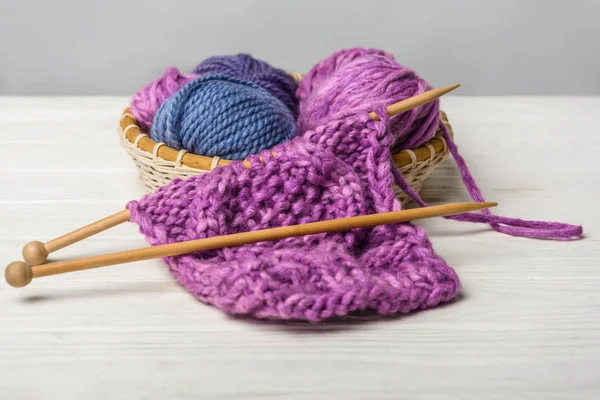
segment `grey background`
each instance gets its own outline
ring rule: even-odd
[[[600,95],[600,0],[549,1],[535,0],[471,0],[447,1],[441,0],[379,1],[357,0],[302,0],[293,2],[281,0],[229,1],[57,0],[0,0],[0,94],[41,95],[130,95],[147,82],[158,77],[169,64],[188,71],[207,56],[247,52],[285,70],[305,72],[314,63],[340,48],[358,46],[382,48],[394,54],[399,62],[411,67],[436,87],[458,82],[463,85],[458,94],[495,95],[517,94]]]

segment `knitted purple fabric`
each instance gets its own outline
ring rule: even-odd
[[[130,106],[130,111],[143,131],[147,133],[149,132],[156,114],[161,105],[170,97],[190,81],[197,78],[197,75],[191,74],[184,74],[174,67],[170,67],[165,70],[162,76],[144,86],[144,87],[133,96]]]
[[[296,319],[316,321],[361,310],[371,310],[383,315],[408,312],[435,306],[453,299],[461,287],[456,274],[434,251],[423,229],[410,223],[402,223],[335,233],[313,235],[165,258],[165,262],[179,282],[201,301],[217,306],[228,313],[271,319]],[[386,127],[388,120],[382,107],[376,110],[383,120],[374,122],[365,111],[334,120],[274,148],[276,158],[268,151],[249,157],[252,166],[246,169],[240,161],[184,181],[176,179],[153,194],[127,204],[133,222],[137,223],[150,244],[155,245],[281,226],[396,210],[402,207],[393,194],[390,146],[393,139]]]
[[[241,54],[222,56],[214,56],[206,59],[194,69],[194,73],[201,76],[214,75],[224,75],[252,82],[262,87],[278,99],[291,111],[294,118],[297,118],[298,108],[298,100],[295,95],[298,85],[292,76],[287,72],[275,67],[264,61],[255,58],[249,54],[241,53]]]

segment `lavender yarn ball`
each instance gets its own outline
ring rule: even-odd
[[[345,65],[359,58],[367,56],[382,56],[394,60],[394,56],[391,54],[379,49],[355,47],[357,48],[340,49],[313,67],[302,79],[297,90],[296,94],[301,102],[306,100],[315,87],[320,85],[324,80],[329,78],[333,73]]]
[[[301,82],[298,91],[300,100],[298,126],[301,132],[313,129],[331,119],[360,111],[374,111],[414,96],[432,89],[428,83],[411,69],[399,64],[392,56],[372,50],[362,52],[356,49],[351,49],[346,52],[338,53],[314,66]],[[398,151],[402,149],[418,147],[435,135],[439,125],[439,99],[391,118],[388,124],[394,138],[392,149]]]
[[[298,101],[296,97],[297,84],[293,77],[288,73],[280,69],[276,68],[264,61],[259,60],[248,54],[241,53],[236,55],[226,56],[217,56],[211,57],[205,60],[195,68],[193,72],[199,76],[203,76],[217,74],[229,76],[252,82],[264,88],[283,103],[292,113],[295,119],[297,117],[298,107]]]
[[[130,111],[143,131],[148,132],[152,125],[153,120],[159,108],[165,101],[186,84],[197,77],[195,74],[187,74],[181,73],[176,67],[170,67],[165,70],[162,76],[144,86],[144,87],[133,96],[130,106]]]
[[[295,121],[289,109],[280,101],[263,88],[251,82],[223,75],[209,75],[190,82],[163,103],[156,114],[150,135],[153,140],[164,143],[170,147],[178,149],[184,149],[193,153],[208,156],[217,156],[227,159],[238,160],[291,139],[296,133]]]

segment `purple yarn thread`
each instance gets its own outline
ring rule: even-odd
[[[549,221],[532,221],[493,215],[487,208],[478,213],[466,213],[449,216],[443,218],[465,222],[484,223],[489,224],[495,231],[515,236],[540,239],[564,241],[582,239],[583,230],[581,226]],[[472,176],[463,158],[458,152],[458,148],[449,135],[444,123],[439,125],[442,130],[450,151],[459,169],[463,181],[472,199],[479,202],[485,201],[479,188]],[[394,167],[393,172],[396,184],[422,207],[429,206],[406,181],[398,169]]]
[[[298,107],[298,101],[296,97],[297,84],[293,77],[288,73],[280,69],[276,68],[264,61],[256,59],[249,54],[240,54],[228,56],[214,56],[205,60],[194,69],[194,73],[201,76],[212,75],[224,75],[252,82],[264,88],[283,103],[292,113],[292,115],[297,119]]]
[[[164,258],[175,278],[199,300],[216,306],[228,313],[268,319],[296,319],[316,321],[364,310],[389,315],[429,308],[453,299],[460,290],[460,282],[456,274],[433,249],[424,229],[410,223],[401,223],[347,231],[291,238]],[[240,161],[185,180],[176,179],[153,194],[127,204],[131,217],[151,245],[155,245],[275,227],[396,210],[401,207],[393,192],[390,145],[393,139],[386,128],[387,118],[384,108],[378,108],[381,121],[374,121],[365,111],[330,121],[316,129],[274,148],[276,157],[268,150],[249,157],[251,165],[248,169]]]
[[[314,129],[328,120],[335,119],[347,112],[369,111],[395,103],[431,89],[431,86],[411,70],[397,63],[391,55],[372,49],[353,48],[339,51],[314,66],[301,82],[297,93],[300,100],[299,126],[301,131]],[[476,201],[485,201],[482,194],[470,172],[456,145],[439,117],[439,99],[390,119],[389,130],[394,138],[393,151],[421,146],[434,136],[438,128],[442,130],[450,151],[460,172],[462,180],[472,199]],[[558,222],[531,221],[495,216],[487,209],[479,213],[469,213],[445,218],[461,221],[487,223],[496,231],[515,236],[543,239],[562,240],[578,239],[582,237],[582,227]],[[421,206],[427,205],[406,182],[394,164],[393,167],[396,184]]]

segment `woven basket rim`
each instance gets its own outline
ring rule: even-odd
[[[191,153],[185,150],[180,150],[172,148],[163,143],[158,143],[142,132],[134,117],[130,112],[129,106],[122,113],[119,125],[122,136],[141,151],[146,153],[150,156],[157,157],[167,161],[175,162],[178,164],[189,168],[209,171],[218,166],[224,166],[230,164],[234,160],[229,160],[218,157],[205,156]],[[397,166],[401,168],[433,157],[448,150],[446,142],[439,128],[435,136],[423,145],[413,149],[406,149],[392,155],[392,159]],[[441,120],[446,127],[450,136],[454,136],[452,128],[444,111],[440,111]],[[250,163],[244,159],[243,163]]]

